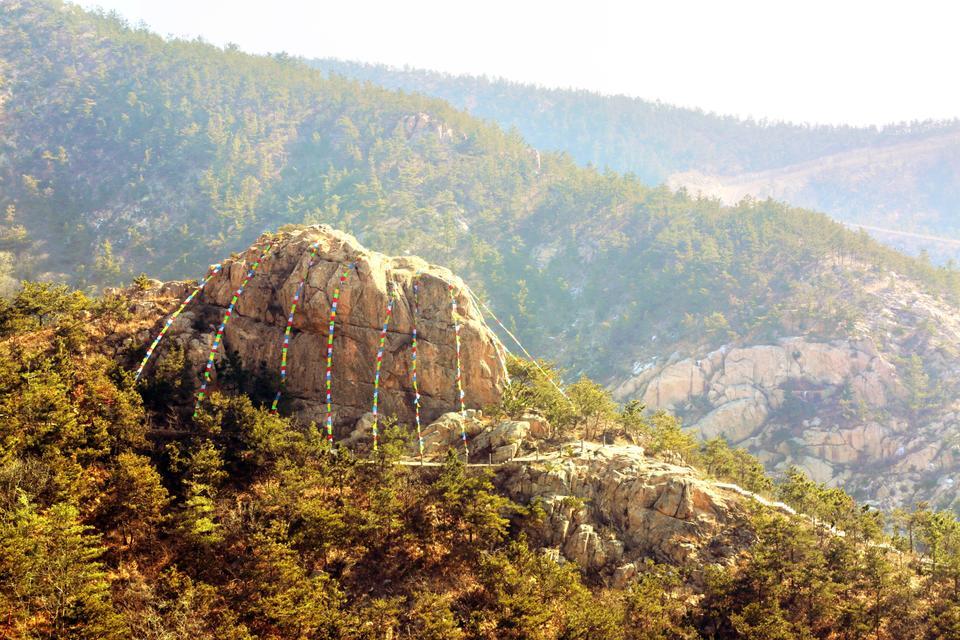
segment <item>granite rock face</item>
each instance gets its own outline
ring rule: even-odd
[[[692,468],[665,463],[645,457],[642,448],[633,446],[608,446],[587,451],[583,456],[534,464],[507,465],[499,474],[498,483],[512,498],[523,503],[539,501],[546,513],[539,540],[544,547],[558,549],[564,557],[607,577],[611,584],[623,584],[633,575],[626,565],[648,558],[677,565],[697,566],[707,563],[729,563],[751,540],[742,496],[730,489],[700,478]]]
[[[414,257],[391,257],[364,249],[352,236],[318,225],[261,238],[243,254],[224,261],[222,272],[213,278],[195,302],[172,326],[168,340],[183,344],[190,366],[201,372],[217,327],[252,263],[272,244],[273,248],[245,288],[227,325],[219,356],[236,352],[245,371],[279,373],[282,341],[288,314],[299,282],[306,276],[306,283],[295,316],[289,350],[284,410],[307,420],[322,420],[325,410],[325,377],[327,330],[332,298],[342,273],[347,270],[347,279],[340,293],[334,344],[332,386],[335,422],[341,433],[371,409],[377,349],[390,295],[394,301],[385,344],[379,392],[380,415],[394,415],[403,423],[413,423],[413,394],[411,368],[415,278],[419,278],[418,352],[417,367],[423,423],[427,424],[445,413],[459,409],[456,381],[455,336],[451,302],[451,289],[456,300],[460,326],[462,381],[467,407],[477,408],[496,402],[507,379],[504,348],[483,321],[464,283],[449,271]],[[170,310],[191,289],[186,283],[169,283],[144,294],[167,299]],[[310,246],[319,241],[318,257],[308,272]]]
[[[648,407],[676,410],[693,401],[704,400],[711,409],[691,425],[705,438],[724,435],[737,444],[754,435],[787,401],[812,402],[829,391],[848,384],[852,401],[883,409],[890,398],[902,392],[892,364],[867,344],[852,344],[847,342],[819,343],[800,338],[787,338],[774,345],[757,345],[746,347],[723,347],[696,359],[688,358],[668,365],[659,370],[653,368],[620,384],[614,393],[620,398],[639,397]]]
[[[776,313],[778,322],[762,332],[738,336],[685,336],[675,341],[661,332],[659,340],[637,345],[630,357],[632,364],[607,380],[619,401],[641,401],[651,409],[665,409],[677,415],[694,435],[707,438],[722,436],[758,456],[770,472],[779,474],[796,464],[818,481],[845,488],[860,500],[884,509],[907,507],[923,500],[944,510],[960,507],[960,382],[960,318],[955,301],[899,272],[853,261],[838,269],[836,264],[822,263],[817,277],[831,286],[820,300],[801,292],[799,298]],[[834,312],[845,308],[839,323]]]

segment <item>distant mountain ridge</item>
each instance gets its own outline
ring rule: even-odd
[[[746,195],[784,199],[791,204],[823,211],[843,222],[944,237],[947,241],[960,239],[960,225],[955,215],[960,206],[960,121],[934,121],[876,127],[814,126],[750,121],[623,96],[607,96],[585,91],[551,89],[501,80],[328,59],[310,61],[312,65],[326,72],[441,98],[473,114],[516,130],[539,149],[568,152],[577,162],[633,173],[650,183],[665,183],[733,203]],[[893,241],[893,246],[915,253],[923,248],[940,262],[960,255],[954,243],[903,237]],[[856,159],[857,171],[850,167],[843,159]],[[879,231],[876,236],[886,242],[892,239]],[[799,182],[797,172],[809,168]]]
[[[787,201],[798,206],[819,208],[827,201],[834,212],[842,212],[841,220],[856,225],[861,225],[885,241],[892,235],[914,228],[931,229],[939,238],[907,231],[899,238],[904,249],[922,248],[940,255],[950,255],[960,237],[960,221],[952,214],[955,199],[960,201],[960,172],[955,176],[958,180],[948,180],[932,185],[924,183],[924,177],[934,172],[960,169],[960,132],[952,130],[878,147],[857,148],[782,167],[734,175],[708,175],[698,171],[677,172],[668,179],[669,186],[718,198],[725,203],[734,203],[746,197],[771,198]],[[896,247],[897,238],[890,238]]]
[[[865,496],[900,502],[931,497],[949,504],[953,495],[934,490],[937,478],[960,467],[946,446],[919,456],[895,496],[877,496],[871,473],[823,466],[830,454],[818,442],[783,450],[774,435],[804,429],[811,412],[826,421],[827,438],[875,423],[920,448],[960,430],[950,399],[960,390],[960,375],[951,368],[960,337],[938,330],[937,317],[960,315],[960,273],[905,256],[819,214],[772,201],[744,201],[734,206],[642,182],[638,177],[576,165],[568,154],[539,150],[521,136],[459,110],[444,101],[326,75],[286,56],[254,56],[197,42],[172,41],[54,0],[15,0],[0,11],[0,120],[0,285],[23,278],[57,280],[92,288],[128,281],[142,271],[166,280],[199,276],[210,262],[249,246],[260,233],[290,224],[326,223],[351,234],[374,252],[421,256],[461,275],[535,355],[556,361],[573,381],[583,372],[613,388],[634,385],[621,399],[644,399],[650,380],[636,380],[635,367],[655,360],[654,374],[686,358],[699,359],[716,351],[776,346],[797,336],[820,346],[810,352],[840,358],[827,375],[806,379],[813,367],[784,365],[787,375],[759,380],[759,390],[710,375],[707,393],[690,393],[674,406],[690,426],[735,401],[750,400],[758,412],[750,426],[772,438],[746,442],[773,467],[796,460]],[[882,396],[859,384],[852,351],[842,346],[863,340],[874,342],[876,367],[893,368]],[[814,382],[831,386],[806,405],[786,404],[786,394]],[[869,447],[863,455],[873,470],[891,468],[887,447]],[[881,324],[867,322],[885,305],[904,310]],[[928,313],[908,312],[921,295]],[[696,150],[696,137],[683,143]]]

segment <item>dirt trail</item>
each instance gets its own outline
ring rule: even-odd
[[[748,195],[761,199],[768,197],[790,200],[790,196],[797,193],[813,180],[822,177],[829,180],[832,174],[855,172],[873,173],[880,167],[921,162],[944,150],[960,147],[960,131],[932,135],[925,138],[880,146],[867,146],[823,156],[812,160],[762,171],[726,175],[706,174],[695,170],[676,173],[667,178],[667,184],[674,189],[685,187],[691,192],[718,198],[726,204],[735,204]]]
[[[927,241],[955,246],[960,246],[960,238],[956,238],[904,231],[868,225],[852,223],[847,223],[847,226],[857,229],[863,229],[881,235],[889,235]]]

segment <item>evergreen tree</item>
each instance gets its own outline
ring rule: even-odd
[[[151,541],[155,538],[158,527],[164,519],[164,511],[169,501],[168,494],[157,471],[147,457],[131,453],[122,453],[117,456],[116,463],[101,511],[108,525],[107,529],[115,529],[120,533],[123,544],[133,546]]]
[[[0,609],[6,611],[6,622],[14,636],[44,638],[120,638],[125,636],[122,621],[113,610],[107,576],[99,559],[103,550],[96,535],[91,534],[90,527],[80,524],[76,507],[60,503],[43,512],[22,495],[14,507],[0,516]]]

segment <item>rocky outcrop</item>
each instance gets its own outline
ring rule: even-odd
[[[472,443],[471,448],[478,453],[488,453],[490,462],[494,464],[507,461],[517,456],[524,441],[529,435],[531,428],[530,423],[525,421],[505,420],[481,432]]]
[[[756,454],[774,474],[797,464],[816,480],[847,489],[861,499],[888,508],[927,499],[943,509],[959,504],[954,487],[960,477],[960,404],[953,400],[960,391],[960,319],[949,302],[922,291],[912,279],[866,267],[857,272],[856,324],[844,328],[845,338],[827,339],[814,332],[751,344],[747,338],[715,348],[661,344],[656,351],[648,347],[636,355],[631,373],[613,386],[617,400],[639,399],[651,409],[666,409],[681,416],[686,427],[705,439],[722,436]]]
[[[701,397],[709,401],[710,411],[693,425],[706,439],[722,434],[739,443],[754,434],[771,413],[778,411],[789,397],[803,401],[823,393],[823,388],[849,384],[855,399],[880,408],[886,405],[888,396],[900,392],[894,366],[867,343],[858,344],[842,341],[830,343],[812,342],[802,338],[786,338],[773,345],[758,345],[746,347],[723,347],[696,359],[688,358],[657,369],[652,368],[621,383],[614,394],[621,398],[637,396],[650,408],[677,410]]]
[[[666,409],[682,414],[689,428],[705,439],[723,436],[733,443],[750,448],[777,471],[793,464],[801,466],[816,480],[838,485],[851,477],[844,467],[887,459],[904,443],[902,437],[891,437],[896,428],[871,420],[850,424],[848,419],[838,423],[836,412],[822,409],[844,403],[852,414],[857,406],[879,411],[904,394],[903,385],[889,357],[880,354],[870,341],[815,342],[802,337],[781,338],[776,344],[734,347],[728,345],[699,357],[682,359],[660,367],[652,366],[621,384],[614,394],[621,399],[639,396],[649,407]],[[800,430],[783,431],[796,414],[800,416]],[[803,413],[817,411],[825,415],[803,420]]]
[[[462,433],[466,433],[471,440],[485,427],[480,420],[480,413],[475,410],[468,410],[463,414],[456,412],[449,412],[444,414],[423,429],[422,434],[425,455],[432,457],[440,457],[445,454],[448,449],[461,447]],[[419,447],[418,443],[412,443],[411,447]]]
[[[408,139],[431,134],[435,134],[438,139],[452,138],[456,135],[454,130],[450,126],[427,113],[423,112],[403,116],[400,121],[399,125]],[[466,139],[465,135],[461,133],[460,137]]]
[[[508,420],[492,421],[484,419],[481,412],[476,410],[468,410],[464,413],[450,412],[442,415],[437,420],[422,429],[425,458],[442,459],[450,448],[462,450],[462,434],[467,433],[471,461],[498,464],[514,459],[523,452],[527,454],[538,449],[536,440],[545,438],[550,426],[543,418],[535,414],[525,414],[521,420]],[[418,454],[418,443],[411,443],[411,454]],[[359,436],[364,420],[360,420],[355,433]]]
[[[507,466],[499,473],[498,482],[513,499],[527,503],[538,500],[547,513],[540,533],[543,546],[557,549],[568,559],[605,576],[613,583],[624,583],[637,572],[628,566],[645,558],[692,567],[708,563],[728,563],[751,540],[749,530],[743,526],[745,514],[741,496],[734,491],[702,479],[692,469],[645,458],[642,448],[633,446],[590,447],[584,456],[541,463]]]
[[[246,287],[227,326],[220,354],[237,353],[246,372],[276,374],[280,371],[281,347],[287,317],[298,283],[306,276],[305,286],[295,317],[289,350],[287,382],[284,393],[289,411],[306,420],[322,420],[325,402],[324,379],[328,322],[332,296],[344,269],[349,271],[340,295],[334,346],[332,392],[337,426],[351,424],[371,408],[377,349],[389,294],[395,299],[387,334],[380,381],[379,406],[382,415],[396,415],[401,422],[413,423],[411,368],[414,278],[419,278],[418,353],[418,380],[425,423],[457,408],[455,340],[449,287],[455,294],[460,323],[462,378],[467,406],[475,408],[495,403],[506,380],[503,347],[484,323],[463,282],[447,270],[414,257],[390,257],[364,249],[353,237],[320,225],[263,237],[242,255],[224,261],[222,273],[214,277],[195,303],[172,325],[169,340],[183,345],[191,368],[201,372],[217,327],[250,266],[271,243],[275,246]],[[171,309],[190,287],[182,283],[173,283],[145,293],[143,297],[163,299]],[[318,258],[308,273],[309,247],[319,240]],[[156,327],[138,337],[145,344]]]

